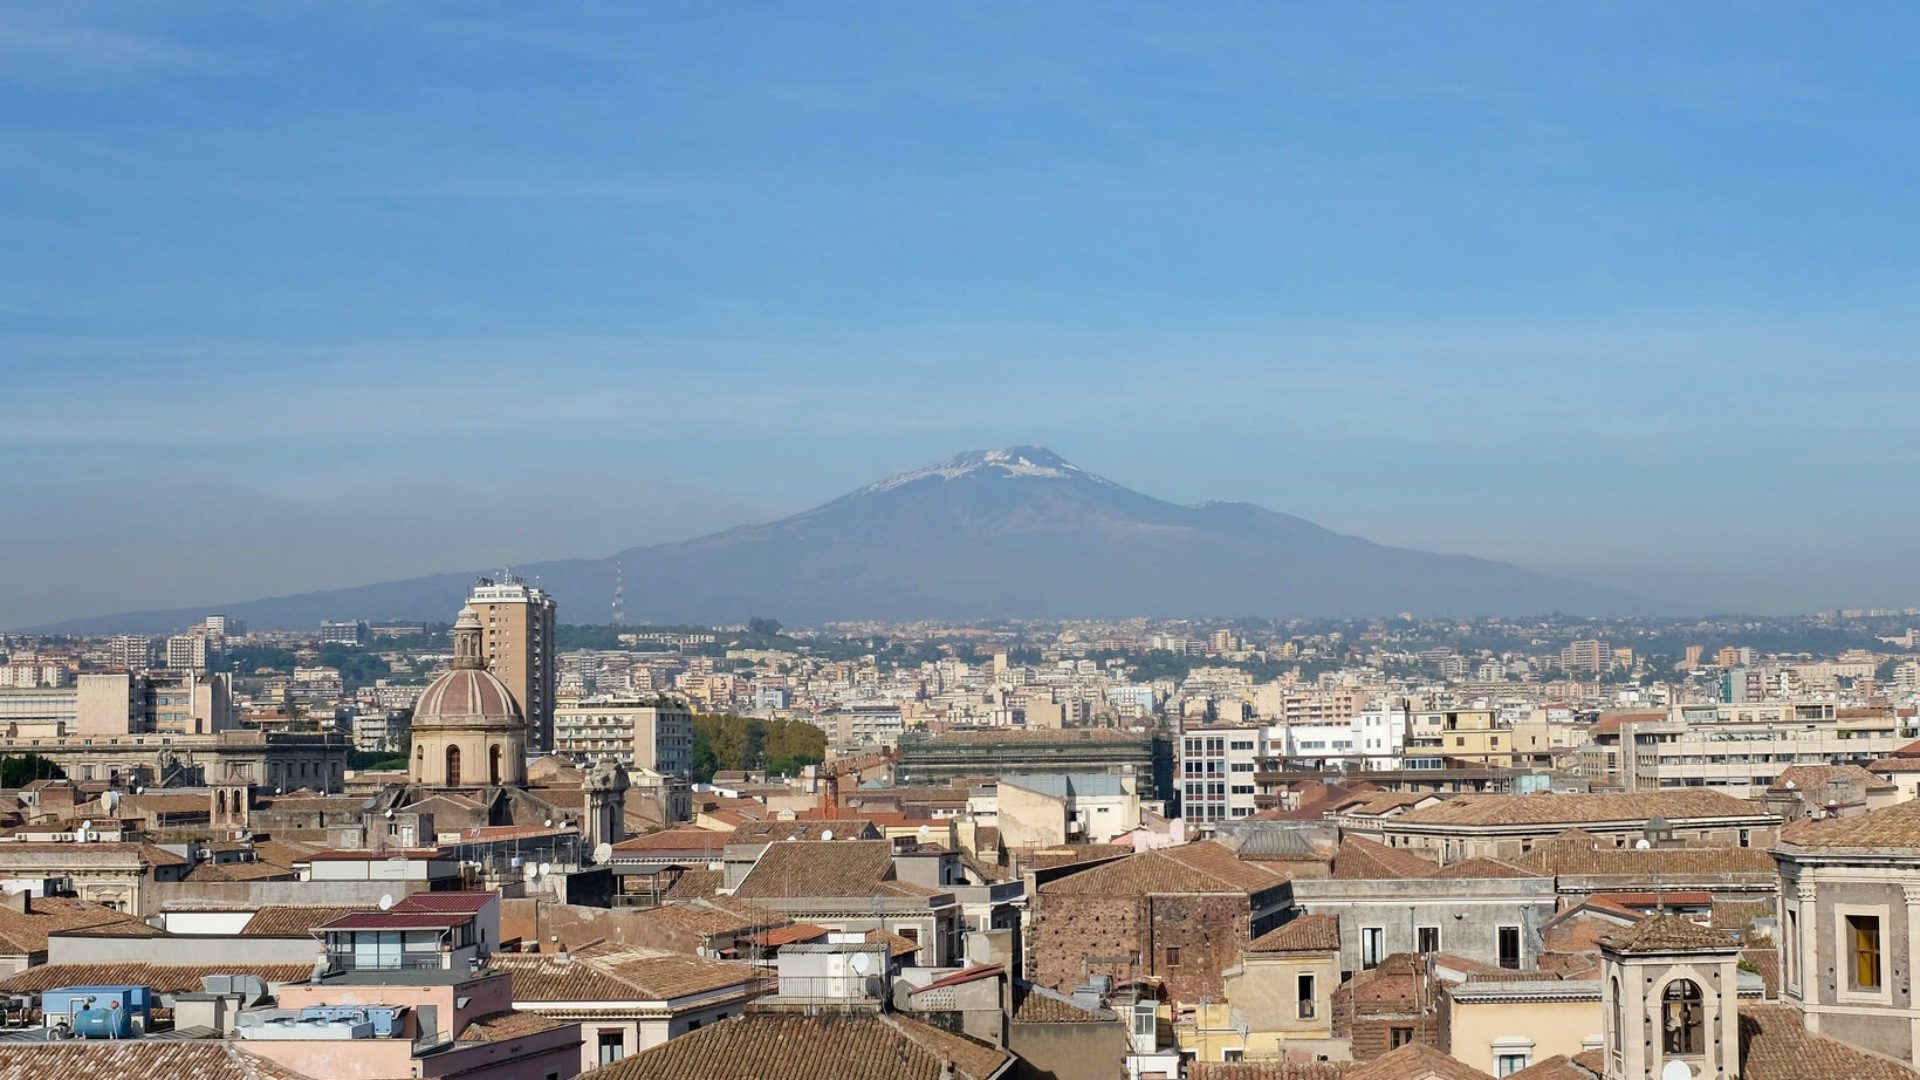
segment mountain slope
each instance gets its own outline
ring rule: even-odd
[[[564,622],[604,621],[618,563],[624,563],[629,612],[636,622],[731,622],[762,614],[794,625],[848,619],[882,620],[1164,616],[1364,616],[1408,611],[1423,615],[1650,614],[1676,610],[1624,591],[1554,578],[1499,562],[1384,546],[1246,503],[1173,504],[1123,488],[1036,446],[964,453],[934,466],[888,478],[796,516],[679,542],[630,549],[606,559],[551,562],[517,568],[555,596]],[[324,618],[445,620],[460,607],[474,574],[449,574],[244,603],[73,620],[48,629],[151,632],[186,625],[213,609],[260,627],[315,625]]]

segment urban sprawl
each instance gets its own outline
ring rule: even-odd
[[[437,622],[333,621],[293,631],[213,615],[165,635],[0,635],[0,1077],[136,1075],[231,1078],[873,1078],[877,1080],[1485,1080],[1913,1078],[1920,1058],[1920,711],[1920,610],[1848,610],[1798,618],[1220,620],[877,625],[625,626],[570,623],[538,586],[505,574],[480,581]]]

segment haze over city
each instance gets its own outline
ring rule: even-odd
[[[977,447],[1042,443],[1085,467],[1173,503],[1242,499],[1384,543],[1485,557],[1707,609],[1783,613],[1920,601],[1906,563],[1920,515],[1902,494],[1917,452],[1901,432],[1915,411],[1912,10],[1892,5],[1839,24],[1808,8],[1240,7],[1200,20],[1170,9],[995,6],[722,11],[690,5],[517,12],[507,8],[147,7],[11,4],[0,16],[0,395],[10,511],[0,517],[0,564],[11,568],[0,627],[120,610],[220,602],[441,571],[590,555],[786,516],[886,475]],[[484,531],[461,528],[474,499],[514,503]]]

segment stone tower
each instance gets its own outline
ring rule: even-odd
[[[585,809],[584,838],[589,851],[597,849],[600,844],[615,844],[624,839],[624,817],[626,794],[631,784],[627,772],[611,758],[603,757],[586,773],[583,783]]]
[[[1739,945],[1729,938],[1679,915],[1652,915],[1601,940],[1605,1080],[1735,1080],[1739,1073],[1738,976]]]

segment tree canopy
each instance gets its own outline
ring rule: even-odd
[[[824,759],[826,741],[824,731],[811,723],[795,720],[774,720],[726,715],[698,715],[694,719],[693,772],[696,781],[710,781],[715,772],[726,770],[763,769],[771,775],[793,775],[804,765],[821,763]]]

